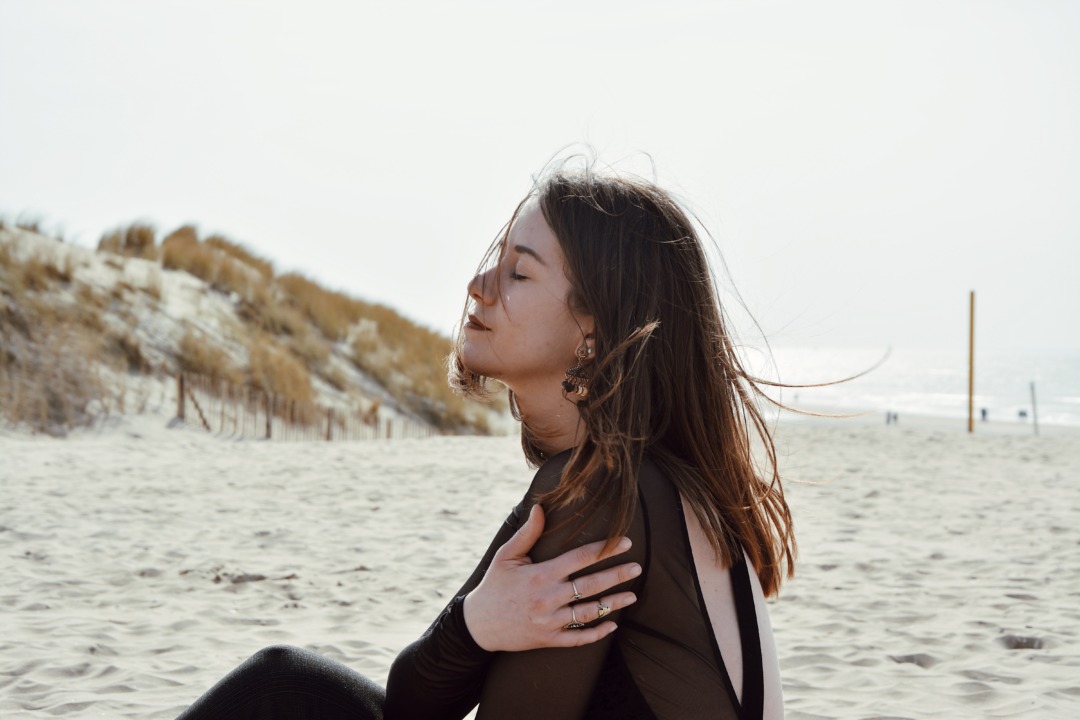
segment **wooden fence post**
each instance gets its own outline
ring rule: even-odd
[[[975,292],[972,290],[969,297],[969,346],[968,401],[968,433],[974,433],[974,405],[973,401],[974,391],[974,333],[975,311]]]
[[[234,384],[222,378],[214,378],[178,372],[176,376],[177,388],[177,418],[186,422],[186,410],[189,399],[195,407],[202,425],[212,433],[211,421],[218,420],[220,433],[226,433],[227,424],[231,424],[233,436],[258,437],[261,431],[266,440],[274,439],[275,432],[278,440],[319,440],[406,439],[425,438],[441,435],[440,430],[404,417],[399,419],[396,430],[393,418],[379,415],[376,403],[367,411],[347,408],[340,420],[335,408],[311,403],[299,403],[291,398],[282,398],[280,405],[277,396],[260,388],[244,384]],[[1037,422],[1033,382],[1032,384],[1032,407]],[[265,411],[265,420],[261,426],[259,414]],[[280,422],[274,431],[275,416]]]
[[[1030,386],[1032,409],[1034,428],[1034,433],[1037,437],[1039,433],[1038,426],[1038,421],[1036,399],[1035,385],[1034,381],[1031,381]]]

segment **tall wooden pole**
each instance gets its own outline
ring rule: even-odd
[[[1034,433],[1036,436],[1039,434],[1038,429],[1037,408],[1036,401],[1035,384],[1032,380],[1030,384],[1032,409],[1034,426]]]
[[[969,396],[968,409],[968,429],[969,433],[974,433],[974,404],[973,400],[974,392],[974,333],[975,311],[975,295],[974,291],[970,291],[969,314],[969,375],[968,392]]]

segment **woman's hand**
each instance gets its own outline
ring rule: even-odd
[[[474,640],[487,651],[519,651],[545,647],[566,647],[584,645],[601,639],[616,629],[615,622],[605,621],[591,627],[569,629],[572,623],[591,623],[609,612],[623,608],[637,601],[633,593],[623,592],[576,604],[577,599],[598,595],[639,575],[642,569],[635,563],[627,563],[570,580],[571,575],[604,559],[628,551],[631,545],[629,538],[621,538],[614,548],[605,553],[603,541],[583,545],[545,562],[533,563],[527,554],[544,532],[544,512],[538,505],[533,505],[527,522],[496,553],[481,583],[465,597],[464,618]]]

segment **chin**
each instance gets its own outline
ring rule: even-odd
[[[489,357],[484,356],[489,354],[466,343],[460,352],[460,358],[463,366],[470,372],[486,377],[498,379],[497,370],[490,361]]]

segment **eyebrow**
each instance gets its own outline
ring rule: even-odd
[[[523,245],[519,244],[514,247],[515,252],[529,255],[536,259],[540,264],[546,267],[546,263],[535,250]]]

